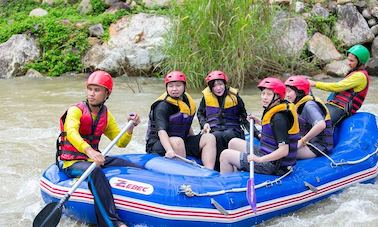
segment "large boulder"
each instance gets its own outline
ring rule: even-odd
[[[374,35],[363,16],[360,14],[354,5],[346,4],[348,5],[339,5],[337,8],[337,21],[335,25],[336,34],[338,39],[340,40],[349,47],[359,43],[365,43],[373,41]]]
[[[83,63],[85,67],[92,70],[97,69],[107,70],[115,75],[122,75],[126,73],[131,76],[136,75],[143,75],[151,73],[165,58],[162,48],[165,41],[164,37],[170,29],[172,24],[169,18],[165,16],[158,16],[141,13],[135,15],[123,17],[109,28],[110,37],[109,42],[100,46],[97,45],[91,48],[83,59]]]
[[[24,34],[19,34],[17,35],[13,35],[7,42],[0,44],[0,78],[9,78],[17,76],[21,76],[25,74],[26,70],[24,67],[24,65],[40,57],[40,51],[35,40],[32,38]]]
[[[325,66],[324,71],[329,75],[337,77],[343,77],[348,73],[350,69],[347,62],[347,59],[343,59],[345,60],[333,61]]]
[[[304,47],[307,40],[308,40],[307,31],[307,26],[308,28],[306,21],[302,17],[298,16],[292,17],[285,12],[280,12],[275,18],[273,22],[273,30],[272,39],[275,44],[280,52],[287,55],[292,57],[297,55],[301,52]]]
[[[339,60],[343,58],[343,56],[339,53],[330,39],[322,34],[317,32],[313,36],[309,41],[308,44],[308,48],[310,52],[314,54],[317,58],[323,62],[328,63],[334,60]]]

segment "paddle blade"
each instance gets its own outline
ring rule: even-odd
[[[254,213],[256,213],[256,197],[254,185],[254,179],[252,178],[250,178],[247,183],[247,194],[246,196],[249,203]]]
[[[33,227],[55,227],[59,223],[62,213],[62,204],[54,202],[50,203],[44,207],[44,208],[36,217],[33,222]]]

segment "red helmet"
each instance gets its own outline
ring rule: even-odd
[[[96,85],[98,85],[107,88],[109,92],[109,95],[112,91],[113,85],[113,81],[111,75],[108,73],[104,71],[94,71],[88,78],[86,84],[87,86],[91,84]]]
[[[285,98],[286,87],[284,83],[280,80],[276,78],[272,77],[268,77],[260,81],[260,82],[257,87],[262,90],[266,88],[273,90],[273,92],[279,96],[281,100],[284,100]]]
[[[292,76],[288,78],[285,82],[285,85],[288,86],[294,87],[298,90],[303,91],[305,95],[308,95],[310,90],[310,84],[308,80],[304,76],[298,75],[296,76]]]
[[[220,71],[213,71],[211,72],[206,76],[205,81],[207,85],[210,81],[217,80],[224,80],[226,84],[228,82],[228,78],[226,74],[224,72]]]
[[[178,81],[182,81],[182,82],[186,83],[186,76],[183,72],[177,71],[173,71],[169,73],[165,76],[164,81],[165,85],[169,83],[170,82]]]

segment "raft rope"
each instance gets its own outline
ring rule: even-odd
[[[198,197],[207,196],[212,196],[219,195],[232,192],[244,192],[248,189],[246,187],[242,188],[234,188],[226,190],[212,191],[214,192],[198,193],[193,191],[190,184],[189,185],[184,184],[180,186],[180,188],[179,192],[184,194],[189,197],[198,196]],[[293,168],[291,167],[288,172],[272,181],[268,180],[257,185],[255,185],[255,189],[271,186],[275,184],[280,184],[282,183],[282,179],[289,175],[289,174],[293,172]]]
[[[372,156],[376,154],[378,154],[378,143],[375,144],[375,147],[377,147],[375,151],[360,159],[351,161],[346,161],[340,160],[340,162],[337,162],[335,161],[329,156],[324,152],[312,144],[308,142],[306,144],[309,146],[313,147],[315,149],[331,161],[331,167],[335,167],[343,165],[352,165],[360,163],[368,159]]]

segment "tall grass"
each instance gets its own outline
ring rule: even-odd
[[[296,70],[308,64],[298,64],[298,59],[290,59],[280,54],[273,45],[270,37],[272,28],[271,24],[276,10],[261,0],[186,0],[182,4],[172,7],[172,14],[175,21],[173,31],[169,35],[166,47],[167,60],[163,66],[163,73],[173,70],[181,70],[185,72],[190,82],[189,86],[199,88],[204,86],[203,78],[212,70],[222,70],[229,75],[231,85],[242,88],[245,82],[263,77],[267,75],[280,74]]]

